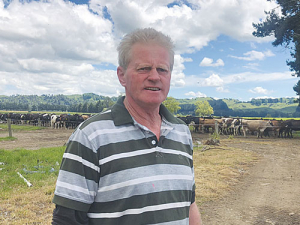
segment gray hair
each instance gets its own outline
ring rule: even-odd
[[[152,28],[145,28],[143,29],[138,29],[124,36],[117,49],[118,50],[118,54],[119,66],[123,67],[126,70],[130,61],[131,57],[131,50],[133,45],[137,43],[146,43],[153,42],[165,48],[169,52],[170,60],[170,70],[172,71],[174,63],[174,45],[170,37]]]

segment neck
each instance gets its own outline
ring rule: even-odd
[[[139,123],[146,127],[154,133],[157,137],[157,139],[159,139],[160,133],[161,121],[161,117],[159,113],[159,106],[157,109],[151,110],[146,110],[139,107],[135,104],[131,104],[127,99],[125,96],[124,103],[124,104],[126,108],[132,117]]]

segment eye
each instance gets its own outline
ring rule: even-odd
[[[150,67],[143,67],[136,69],[140,72],[146,72],[151,71],[152,68]]]
[[[167,74],[168,72],[168,70],[163,68],[158,68],[156,69],[159,74]]]

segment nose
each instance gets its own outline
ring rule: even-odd
[[[157,70],[156,68],[152,68],[150,72],[149,71],[148,79],[154,81],[160,80],[160,75]]]

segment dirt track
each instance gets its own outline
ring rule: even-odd
[[[73,130],[59,129],[55,129],[47,128],[49,129],[45,129],[34,131],[19,131],[13,132],[13,137],[18,138],[14,141],[4,141],[0,142],[0,149],[20,149],[22,148],[32,150],[36,150],[45,147],[56,147],[64,145],[68,140],[69,136],[72,134]],[[4,131],[0,132],[0,137],[4,137],[8,136],[8,132],[2,132]]]
[[[254,151],[260,154],[262,159],[249,170],[249,175],[245,176],[241,181],[234,189],[234,190],[222,199],[202,205],[201,208],[204,225],[218,225],[222,224],[227,225],[300,225],[300,139],[278,139],[270,138],[257,140],[256,138],[237,138],[229,144],[233,147]]]
[[[235,138],[232,140],[224,139],[222,142],[229,146],[257,152],[261,156],[261,160],[254,165],[248,172],[248,175],[242,178],[240,183],[233,188],[233,191],[219,200],[206,203],[200,207],[201,209],[204,225],[296,225],[300,225],[300,139],[277,139],[273,138],[259,139],[253,137]],[[13,136],[19,138],[15,141],[8,141],[0,142],[0,149],[11,149],[22,148],[35,150],[44,147],[60,146],[66,143],[73,130],[60,130],[46,129],[42,130],[29,132],[14,132]],[[8,136],[5,132],[0,132],[0,137]],[[204,139],[200,134],[199,139]]]

